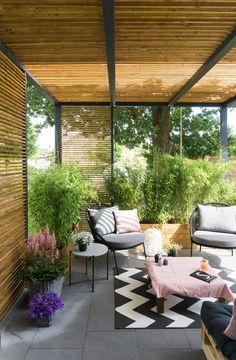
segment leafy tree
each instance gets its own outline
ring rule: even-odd
[[[27,135],[28,153],[28,157],[32,157],[36,154],[37,150],[37,142],[38,136],[43,128],[54,125],[54,110],[53,105],[42,93],[30,80],[27,83]],[[34,125],[31,119],[40,117],[44,120],[40,124]]]
[[[29,80],[27,83],[27,118],[30,119],[37,117],[42,117],[45,119],[44,120],[40,125],[36,125],[36,128],[39,130],[46,127],[55,125],[54,124],[54,108],[53,103],[48,100],[48,98],[43,95],[42,91]]]
[[[27,147],[28,157],[31,158],[36,154],[37,150],[37,146],[38,132],[30,119],[28,119],[27,124]]]
[[[213,156],[219,154],[220,148],[219,117],[218,110],[202,108],[199,113],[195,113],[192,108],[187,107],[182,109],[183,123],[183,155],[194,158],[203,157],[207,155]],[[120,107],[116,109],[115,130],[116,141],[118,144],[125,145],[130,148],[134,148],[142,143],[146,152],[146,156],[151,155],[153,148],[153,134],[154,130],[153,126],[152,109],[149,107],[128,107],[120,108]],[[179,154],[180,150],[180,133],[179,129],[180,119],[180,108],[176,107],[171,110],[171,127],[169,136],[170,142],[170,152],[174,155]],[[230,132],[231,138],[234,136]]]
[[[208,109],[204,108],[197,114],[190,108],[182,108],[183,130],[183,155],[189,157],[198,158],[203,157],[206,155],[213,156],[219,154],[220,150],[220,138],[219,125],[220,123],[218,110]],[[180,152],[180,108],[175,108],[172,112],[172,123],[171,140],[172,148],[171,153],[177,156]]]

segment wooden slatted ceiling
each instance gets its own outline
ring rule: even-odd
[[[26,65],[38,80],[56,97],[58,101],[80,101],[85,102],[92,99],[95,101],[109,101],[108,79],[107,74],[107,65],[105,64],[47,64],[42,67],[41,65],[32,65],[26,64]]]
[[[24,253],[24,245],[26,233],[26,142],[25,119],[25,77],[22,71],[13,64],[0,52],[0,226],[1,230],[0,235],[0,318],[5,314],[17,297],[23,288],[23,283],[19,276],[19,271],[21,266]]]
[[[116,25],[117,101],[169,101],[176,92],[205,61],[233,30],[236,23],[236,0],[116,0]],[[48,88],[59,101],[107,101],[109,97],[101,0],[44,0],[39,2],[35,0],[1,0],[0,5],[0,37],[40,82]],[[194,101],[210,101],[203,97],[208,92],[213,94],[212,99],[216,98],[220,101],[226,98],[222,81],[222,70],[216,68],[214,75],[219,83],[216,90],[211,80],[205,82],[202,95],[192,93],[187,99]],[[236,48],[225,57],[222,63],[236,63]],[[234,88],[234,77],[229,67],[226,76],[233,79],[227,86]],[[197,92],[202,92],[200,86]],[[133,69],[137,70],[135,75]]]
[[[116,15],[117,35],[116,39],[117,69],[117,101],[168,101],[199,68],[234,29],[236,22],[236,1],[231,1],[158,1],[150,0],[146,1],[138,0],[134,1],[116,0]],[[197,95],[193,92],[191,96],[184,97],[179,101],[206,102],[219,102],[225,99],[226,92],[220,90],[226,87],[222,79],[222,73],[220,69],[215,71],[214,75],[218,82],[206,81],[203,89],[199,86]],[[222,62],[229,62],[236,63],[236,54],[235,49],[230,56],[226,57]],[[235,82],[234,75],[228,84],[230,88],[234,88]],[[234,74],[232,67],[228,72],[227,78]],[[212,95],[205,98],[207,88]]]
[[[39,1],[25,0],[21,1],[0,1],[0,37],[15,54],[27,69],[60,101],[104,101],[109,101],[108,80],[106,66],[106,55],[101,4],[100,0]]]

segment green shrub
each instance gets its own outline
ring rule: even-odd
[[[175,156],[164,155],[158,158],[157,166],[158,172],[155,174],[152,169],[147,169],[146,175],[143,187],[144,199],[145,204],[141,211],[144,222],[158,223],[169,222],[181,223],[188,222],[190,214],[197,203],[202,203],[210,201],[226,201],[228,194],[228,182],[224,182],[224,176],[227,170],[227,165],[220,163],[212,163],[201,160],[191,160]]]
[[[115,166],[113,172],[113,177],[110,173],[106,175],[105,180],[107,190],[110,198],[113,203],[118,205],[120,209],[131,209],[139,207],[143,200],[142,186],[144,175],[139,169],[135,170],[134,168],[128,166],[122,167]]]
[[[82,172],[78,165],[72,163],[67,165],[54,165],[47,169],[39,171],[33,176],[29,185],[29,211],[33,218],[34,223],[36,224],[38,229],[48,226],[50,233],[54,233],[56,237],[59,249],[69,242],[71,238],[72,226],[77,222],[81,208],[87,201],[96,200],[96,193],[91,184]]]

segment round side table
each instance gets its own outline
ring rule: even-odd
[[[109,266],[109,258],[108,247],[102,244],[98,243],[92,243],[92,244],[88,246],[86,251],[79,251],[78,247],[74,247],[71,252],[71,255],[82,257],[84,257],[86,262],[85,261],[86,270],[85,272],[90,283],[91,284],[92,292],[94,292],[94,275],[95,261],[95,257],[101,256],[105,254],[107,254],[107,278],[108,280]],[[92,280],[91,282],[88,276],[88,259],[92,258]],[[69,285],[71,285],[71,257],[70,255],[69,272]]]

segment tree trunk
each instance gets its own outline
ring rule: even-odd
[[[152,109],[152,113],[153,135],[153,165],[154,171],[156,171],[157,159],[158,155],[160,154],[169,153],[170,151],[170,135],[171,125],[170,112],[170,108],[166,106],[164,107],[154,107],[153,105]]]

